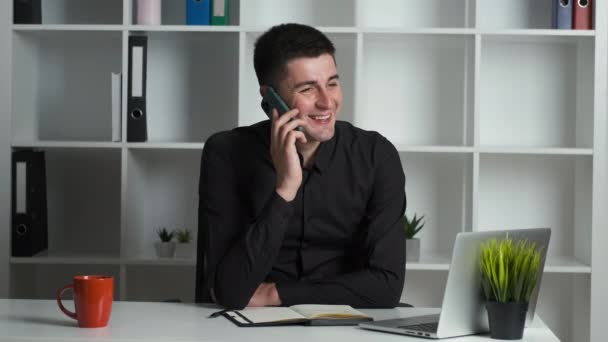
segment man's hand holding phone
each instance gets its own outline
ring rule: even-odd
[[[271,142],[270,146],[273,163],[276,171],[277,177],[276,190],[279,195],[288,202],[294,199],[302,182],[302,169],[296,147],[296,141],[303,143],[308,142],[304,133],[295,128],[299,126],[302,127],[306,125],[306,121],[298,118],[299,109],[293,109],[288,111],[279,117],[277,110],[273,108],[271,119],[272,123],[271,130]]]

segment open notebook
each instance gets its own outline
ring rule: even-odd
[[[313,325],[355,325],[361,322],[372,321],[373,318],[347,305],[296,305],[288,307],[256,307],[246,308],[242,310],[226,311],[221,314],[240,327],[267,326],[296,324]]]

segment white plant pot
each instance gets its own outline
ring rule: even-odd
[[[177,243],[176,245],[175,254],[175,258],[186,259],[191,259],[193,256],[194,249],[192,243]]]
[[[406,261],[419,261],[420,255],[420,239],[416,238],[412,238],[414,239],[406,239]]]
[[[155,248],[157,256],[161,258],[171,258],[174,256],[176,247],[174,242],[156,242],[155,244]]]

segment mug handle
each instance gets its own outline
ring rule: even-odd
[[[73,284],[68,284],[70,285],[66,285],[61,289],[57,292],[57,302],[62,312],[69,317],[74,319],[77,320],[77,314],[66,309],[62,303],[61,298],[62,294],[66,291],[68,290],[72,290],[73,292]]]

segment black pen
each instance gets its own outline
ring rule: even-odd
[[[225,309],[223,310],[222,310],[214,312],[207,317],[208,318],[214,318],[219,316],[229,311],[232,311],[230,310]]]

